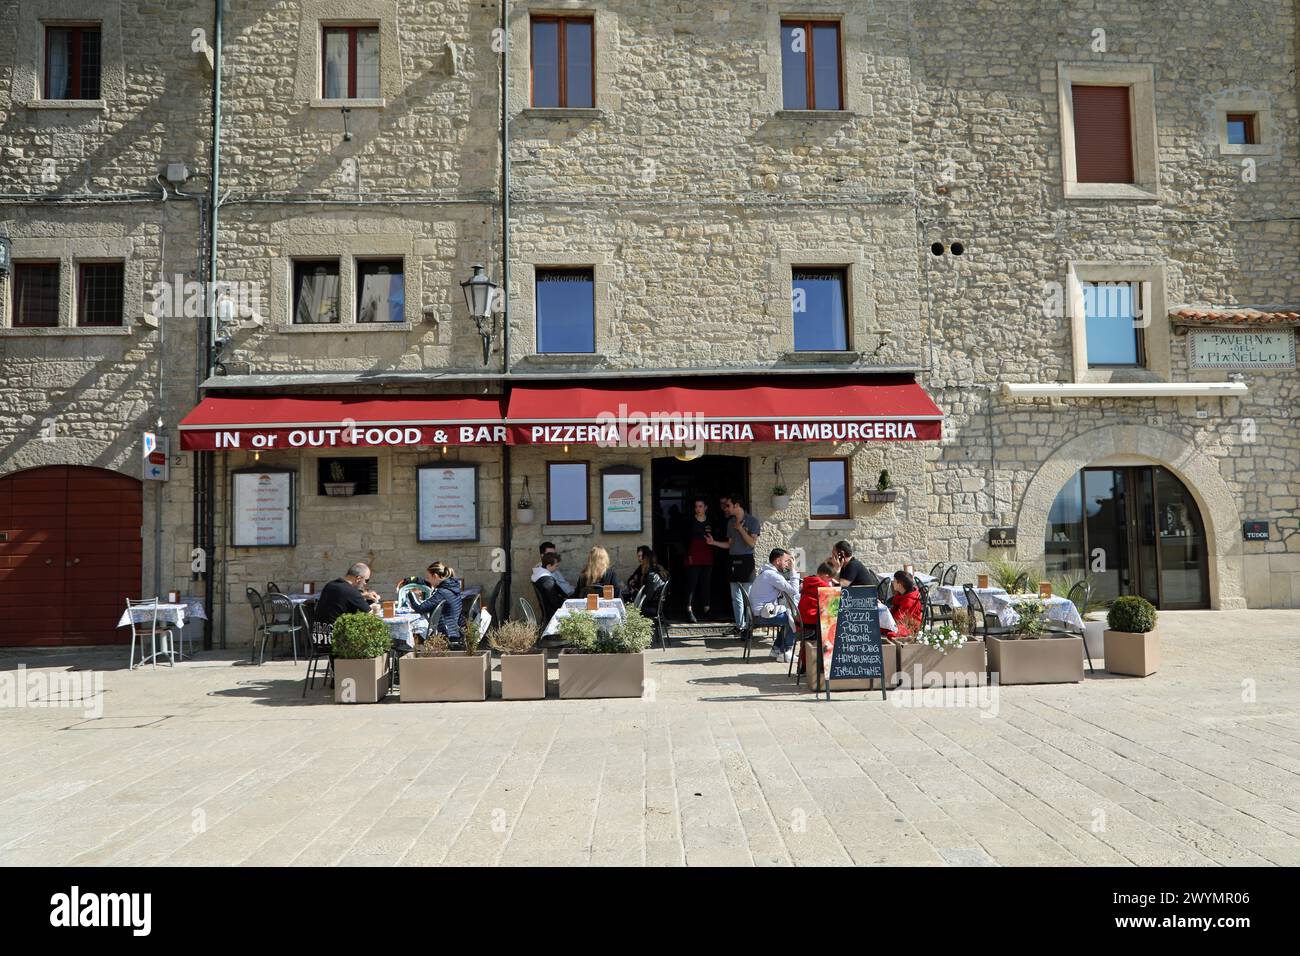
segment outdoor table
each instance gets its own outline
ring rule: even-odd
[[[928,588],[932,587],[939,579],[926,573],[920,572],[916,572],[913,576],[914,580]]]
[[[392,639],[415,647],[415,636],[427,637],[428,623],[424,616],[413,612],[396,612],[392,618],[381,618],[388,625]]]
[[[987,610],[996,615],[1001,625],[1011,627],[1017,624],[1021,618],[1012,605],[1018,602],[1034,602],[1046,605],[1045,617],[1050,621],[1067,624],[1082,631],[1083,627],[1083,619],[1074,603],[1065,597],[1056,594],[1047,599],[1033,593],[1021,594],[1010,594],[1004,592],[990,597]]]
[[[965,593],[961,586],[951,585],[944,585],[935,589],[935,595],[952,609],[966,608],[967,604]],[[987,606],[999,595],[1006,595],[1006,591],[999,587],[973,588],[983,604]]]
[[[620,599],[600,599],[597,611],[588,612],[586,599],[569,599],[556,611],[543,632],[542,637],[556,636],[559,632],[559,625],[566,618],[579,611],[589,613],[596,619],[598,627],[607,628],[625,619],[626,613],[624,602]]]
[[[152,623],[154,616],[154,609],[157,608],[157,620],[159,625],[170,624],[179,629],[184,627],[188,608],[187,603],[169,603],[151,602],[147,604],[138,605],[123,611],[117,626],[122,627],[130,625],[134,619],[135,623]],[[199,617],[203,617],[200,606]]]
[[[294,604],[299,605],[314,602],[319,599],[319,593],[306,594],[299,592],[294,593],[285,593],[284,596],[288,597]]]

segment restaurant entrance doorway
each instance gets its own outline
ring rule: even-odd
[[[708,506],[708,524],[715,538],[720,540],[725,537],[726,521],[718,500],[725,495],[739,493],[749,505],[749,460],[745,456],[705,455],[689,460],[673,457],[653,459],[651,477],[652,543],[660,562],[669,571],[671,584],[666,611],[674,619],[685,618],[687,595],[687,577],[685,561],[695,498],[702,497]],[[731,619],[727,558],[724,549],[715,548],[709,591],[709,620],[726,621]],[[697,617],[702,609],[697,598],[696,607]]]

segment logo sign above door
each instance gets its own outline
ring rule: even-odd
[[[1266,520],[1252,520],[1243,522],[1243,539],[1249,541],[1265,541],[1269,540],[1269,522]]]
[[[988,542],[990,547],[997,548],[1014,548],[1016,545],[1016,528],[1012,527],[1005,527],[1001,528],[993,528],[989,530]]]

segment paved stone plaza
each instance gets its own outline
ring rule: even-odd
[[[1144,680],[1097,675],[1081,685],[1000,688],[995,707],[896,706],[859,691],[826,703],[793,690],[785,671],[762,651],[745,664],[735,642],[700,642],[646,653],[655,700],[568,701],[336,706],[320,688],[301,699],[302,667],[285,661],[254,668],[228,652],[169,669],[125,671],[125,651],[5,651],[0,676],[14,686],[19,668],[105,667],[101,717],[94,700],[63,708],[15,707],[0,713],[0,864],[693,864],[1004,864],[1300,864],[1300,611],[1162,613],[1165,661],[1160,673]]]

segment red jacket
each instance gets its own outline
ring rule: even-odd
[[[819,615],[818,588],[835,586],[833,581],[828,578],[823,578],[816,575],[807,575],[802,580],[800,596],[798,607],[801,623],[814,626],[818,623]]]
[[[895,636],[909,635],[911,631],[906,621],[912,619],[918,628],[923,616],[923,610],[919,590],[915,590],[902,594],[894,594],[889,601],[890,610],[896,624],[896,629],[891,633]]]

